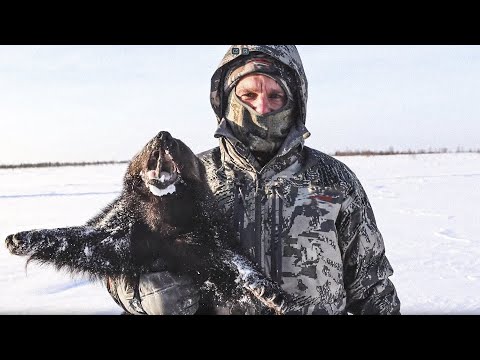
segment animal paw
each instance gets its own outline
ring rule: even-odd
[[[10,253],[14,255],[28,255],[29,243],[28,239],[27,234],[26,232],[22,232],[14,234],[13,234],[6,237],[5,244]]]
[[[286,313],[290,308],[291,304],[291,300],[289,297],[289,295],[280,290],[271,288],[272,287],[259,284],[245,284],[248,290],[264,305],[268,308],[274,311],[274,313],[278,315],[282,315]]]

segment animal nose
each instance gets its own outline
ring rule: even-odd
[[[170,141],[172,138],[171,134],[169,132],[165,131],[161,131],[159,134],[159,138],[162,140],[166,141]]]
[[[173,142],[173,138],[169,132],[165,131],[161,131],[157,136],[157,139],[159,139],[159,143],[162,148],[166,149],[170,149],[174,141]]]

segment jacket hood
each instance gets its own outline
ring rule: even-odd
[[[213,75],[211,81],[211,86],[210,101],[217,118],[217,122],[220,123],[225,114],[226,102],[226,95],[224,92],[224,87],[225,77],[231,68],[235,67],[245,59],[249,58],[250,53],[255,52],[263,53],[273,58],[289,67],[294,75],[296,84],[295,89],[291,89],[294,95],[297,100],[299,109],[299,117],[297,122],[305,125],[306,115],[306,107],[308,95],[308,85],[302,62],[297,49],[295,45],[231,45]]]

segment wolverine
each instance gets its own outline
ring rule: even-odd
[[[6,239],[6,245],[11,254],[28,257],[27,264],[32,261],[52,265],[58,270],[64,270],[103,282],[108,278],[125,277],[134,279],[144,273],[166,270],[190,276],[201,289],[201,308],[207,311],[220,305],[243,303],[254,306],[264,313],[283,314],[301,304],[283,291],[277,283],[267,277],[248,259],[234,239],[233,232],[222,220],[212,193],[207,183],[204,165],[188,146],[165,131],[161,131],[138,152],[130,162],[124,175],[122,193],[98,214],[81,226],[50,229],[37,229],[9,235]]]

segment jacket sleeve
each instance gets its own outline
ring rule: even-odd
[[[340,248],[342,252],[344,271],[344,281],[347,299],[346,304],[347,312],[353,314],[400,314],[400,302],[395,288],[389,277],[393,274],[393,270],[386,256],[384,242],[381,234],[377,227],[373,211],[366,194],[358,179],[354,178],[353,186],[342,203],[341,212],[338,220],[337,227]]]

